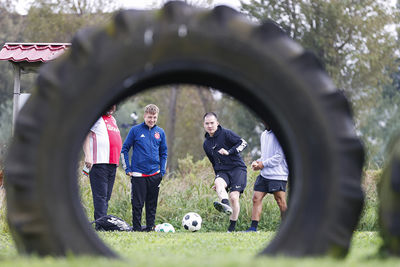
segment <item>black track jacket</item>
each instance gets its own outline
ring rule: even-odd
[[[247,142],[231,130],[223,128],[219,125],[217,130],[212,137],[207,133],[205,135],[205,140],[203,144],[203,148],[213,167],[216,174],[219,171],[226,171],[231,170],[236,167],[241,167],[246,169],[246,165],[244,164],[243,160],[239,154],[239,152],[243,151],[247,146]],[[221,155],[218,151],[222,148],[226,149],[229,153],[229,155]]]

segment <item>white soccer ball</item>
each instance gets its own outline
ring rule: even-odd
[[[164,223],[156,225],[155,230],[157,232],[169,232],[174,233],[175,231],[174,227],[169,223]]]
[[[194,212],[190,212],[186,214],[185,214],[182,220],[182,226],[187,230],[194,232],[200,230],[201,228],[202,219],[200,215]]]

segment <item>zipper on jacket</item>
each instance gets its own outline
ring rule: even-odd
[[[216,150],[215,152],[215,148],[218,146],[215,144],[215,139],[216,138],[212,137],[213,141],[214,146],[213,144],[212,149],[213,155],[215,155],[215,157],[218,161],[219,165],[220,164],[222,163],[220,158],[219,157],[218,153],[219,154]]]

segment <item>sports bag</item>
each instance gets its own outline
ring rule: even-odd
[[[98,219],[91,222],[91,224],[95,223],[96,225],[96,230],[101,231],[132,231],[132,227],[126,222],[122,219],[113,215],[106,215]]]

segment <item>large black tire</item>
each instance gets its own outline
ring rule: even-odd
[[[392,139],[388,146],[388,161],[384,168],[381,178],[378,185],[379,207],[379,218],[380,234],[383,240],[381,251],[382,255],[391,255],[400,256],[400,135],[398,135]]]
[[[314,255],[345,255],[354,229],[358,221],[363,202],[360,180],[363,161],[363,149],[355,133],[348,103],[342,93],[337,90],[313,54],[305,51],[270,20],[260,25],[251,24],[244,16],[230,8],[222,6],[209,10],[192,7],[182,2],[169,2],[161,10],[145,11],[129,10],[119,12],[107,27],[82,30],[74,38],[70,50],[59,59],[41,68],[36,89],[19,115],[7,163],[7,185],[8,219],[19,250],[41,254],[64,255],[68,252],[114,256],[100,241],[90,228],[80,205],[76,179],[76,162],[83,140],[91,125],[109,105],[148,88],[169,83],[191,83],[218,88],[240,100],[271,125],[278,137],[287,155],[291,173],[291,193],[288,213],[275,238],[263,252],[269,254],[282,254],[295,256]]]

